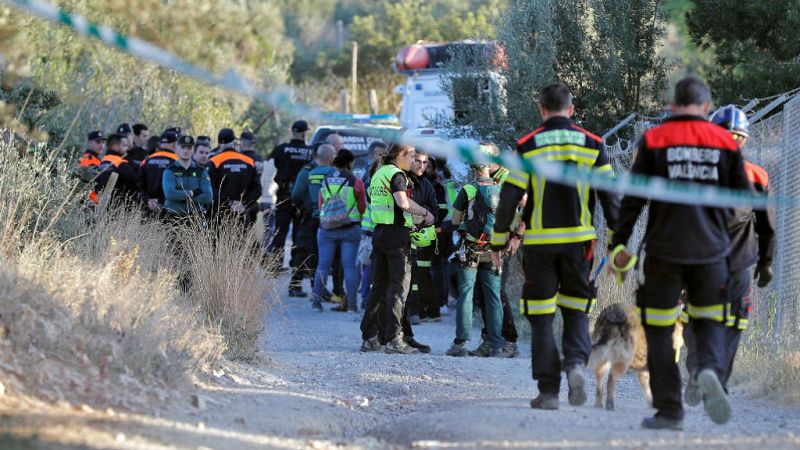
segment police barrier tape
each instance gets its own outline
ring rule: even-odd
[[[450,158],[459,157],[468,163],[498,163],[510,169],[522,170],[545,178],[550,181],[567,184],[584,183],[596,189],[675,203],[727,207],[750,206],[758,208],[772,207],[789,208],[800,208],[800,197],[772,196],[768,198],[748,191],[728,189],[715,186],[628,173],[610,177],[605,173],[582,169],[575,165],[533,158],[527,159],[513,152],[504,152],[499,156],[491,156],[479,151],[477,146],[430,138],[405,136],[397,132],[387,132],[385,139],[394,142],[400,141],[424,150],[436,156]],[[198,80],[263,102],[277,110],[303,116],[309,119],[356,123],[364,121],[362,117],[331,113],[323,113],[319,109],[291,102],[291,92],[287,87],[266,91],[259,90],[247,80],[231,69],[220,76],[186,62],[170,52],[146,41],[120,34],[108,27],[92,23],[82,16],[73,14],[42,0],[4,0],[10,4],[37,16],[67,26],[81,34],[99,39],[109,46]],[[377,120],[386,120],[390,116],[382,115]]]

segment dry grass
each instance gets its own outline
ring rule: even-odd
[[[118,207],[97,214],[84,206],[85,187],[79,187],[69,175],[69,164],[52,157],[22,159],[7,146],[0,145],[0,375],[9,390],[46,399],[133,407],[152,399],[165,399],[173,388],[181,387],[190,376],[216,364],[225,355],[241,358],[255,354],[258,333],[269,303],[274,300],[270,272],[260,268],[260,256],[252,251],[247,237],[231,228],[221,231],[214,245],[210,245],[212,233],[204,229],[179,235],[182,246],[195,250],[179,258],[175,251],[176,233],[161,223],[145,220],[137,209]],[[193,270],[193,290],[184,294],[177,283],[180,275],[187,265]]]

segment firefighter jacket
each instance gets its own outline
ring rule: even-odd
[[[298,176],[303,167],[312,161],[312,146],[308,145],[303,139],[293,139],[286,143],[280,144],[274,148],[268,159],[273,159],[276,169],[275,182],[278,187],[276,195],[277,202],[275,206],[279,209],[292,209],[293,207],[289,200],[293,191],[293,187]]]
[[[116,198],[123,196],[134,199],[137,192],[137,179],[133,168],[129,161],[119,155],[111,154],[107,154],[102,160],[98,168],[99,172],[95,182],[95,192],[100,193],[104,190],[113,172],[118,174],[116,182],[113,188],[112,195]]]
[[[492,240],[492,247],[496,250],[502,250],[507,244],[510,227],[514,221],[519,202],[527,192],[528,198],[523,214],[526,227],[523,244],[527,246],[551,247],[555,250],[578,243],[596,240],[596,233],[593,215],[597,198],[601,202],[608,227],[613,231],[617,220],[618,200],[613,193],[592,190],[589,185],[580,182],[568,185],[556,183],[518,169],[510,171],[502,185]],[[565,164],[576,165],[579,169],[596,171],[612,178],[614,173],[604,149],[603,142],[601,138],[579,127],[568,117],[557,116],[544,121],[543,126],[517,141],[517,151],[520,156],[529,160],[559,162]]]
[[[432,183],[425,176],[419,177],[411,173],[407,173],[408,178],[412,182],[413,186],[412,196],[411,199],[427,210],[436,218],[439,212],[439,205],[437,199],[435,190]]]
[[[207,170],[199,166],[196,162],[192,161],[188,168],[183,167],[179,161],[174,161],[164,170],[162,183],[165,196],[165,209],[169,212],[175,214],[184,214],[198,213],[202,214],[210,208],[213,197],[213,193],[209,176]]]
[[[660,125],[645,132],[639,142],[631,173],[736,189],[749,189],[742,156],[735,142],[728,131],[698,116],[673,116]],[[685,205],[652,200],[650,204],[644,241],[648,255],[676,264],[707,264],[716,262],[730,254],[730,241],[727,226],[731,213],[729,209],[695,205]],[[640,214],[648,199],[626,195],[622,202],[618,228],[611,239],[611,247],[627,243]]]
[[[214,194],[214,210],[227,209],[233,201],[243,202],[248,212],[258,208],[258,200],[262,192],[260,181],[254,161],[249,157],[233,149],[226,149],[209,160],[208,171]]]
[[[168,165],[177,160],[175,153],[170,150],[162,149],[145,158],[140,165],[138,173],[138,189],[141,194],[142,203],[146,204],[151,199],[158,199],[160,204],[164,205],[164,195],[162,185],[164,171]]]
[[[728,229],[731,242],[731,252],[728,258],[730,272],[745,270],[757,262],[764,265],[771,265],[775,246],[775,218],[773,209],[760,209],[754,210],[749,207],[739,207],[734,209],[728,224]],[[769,191],[769,183],[767,171],[752,162],[745,161],[744,165],[747,176],[753,191],[759,194],[768,195]]]
[[[79,160],[78,165],[80,167],[98,167],[101,163],[101,159],[98,154],[91,150],[87,149],[84,153]]]

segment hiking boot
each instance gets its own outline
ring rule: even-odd
[[[330,311],[337,312],[347,312],[348,310],[347,306],[345,304],[341,304],[341,305],[331,308],[330,307]]]
[[[685,390],[684,399],[685,403],[689,406],[695,407],[695,406],[699,405],[702,399],[699,390],[699,385],[697,379],[694,377],[690,377]]]
[[[344,296],[336,294],[334,294],[330,297],[330,301],[334,303],[344,304],[345,300]]]
[[[388,343],[384,347],[384,352],[391,354],[414,354],[419,352],[419,350],[408,345],[403,339],[398,337]]]
[[[417,325],[421,324],[421,321],[420,316],[416,315],[411,315],[409,318],[409,323],[412,325]]]
[[[490,356],[490,348],[488,342],[484,340],[482,340],[479,346],[475,349],[467,352],[470,356],[485,357]]]
[[[427,345],[422,344],[418,342],[412,337],[403,337],[406,344],[422,353],[427,354],[431,353],[431,347]]]
[[[510,342],[506,341],[502,349],[502,352],[508,354],[509,356],[507,357],[511,358],[515,357],[519,355],[519,351],[516,342]]]
[[[468,352],[466,348],[465,344],[461,343],[461,344],[454,342],[446,353],[446,355],[450,356],[459,357],[464,357],[468,356]]]
[[[683,431],[683,419],[673,419],[657,415],[643,419],[641,426],[646,429],[663,430]]]
[[[531,408],[535,409],[548,410],[559,410],[559,400],[557,394],[541,393],[536,397],[530,403]]]
[[[360,349],[361,352],[374,352],[381,351],[385,348],[380,343],[377,338],[378,337],[374,337],[367,340],[363,341]]]
[[[312,309],[318,312],[324,312],[324,309],[321,303],[315,302],[313,303],[312,304]]]
[[[308,297],[308,294],[301,289],[303,288],[297,287],[293,287],[289,289],[289,297],[294,298],[304,298]]]
[[[570,405],[575,406],[581,406],[585,404],[587,400],[587,396],[585,390],[586,381],[584,371],[584,364],[576,364],[567,370],[567,378],[569,390],[568,397]]]
[[[699,385],[699,390],[702,395],[705,409],[712,421],[717,424],[723,424],[729,421],[731,416],[731,408],[724,390],[715,372],[710,369],[705,369],[698,374],[697,380]]]
[[[497,349],[491,349],[489,353],[488,357],[493,358],[511,358],[514,356],[513,355],[504,351],[504,348],[501,348]]]

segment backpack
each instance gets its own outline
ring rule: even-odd
[[[320,209],[320,227],[327,230],[339,228],[351,225],[352,222],[349,216],[355,206],[348,207],[347,202],[346,195],[340,195],[343,188],[349,185],[349,180],[338,186],[338,189],[333,193],[327,178],[323,181],[322,188],[328,191],[329,198],[324,201]]]
[[[477,190],[475,197],[471,202],[464,222],[466,231],[470,235],[477,240],[487,240],[491,235],[495,221],[495,212],[499,204],[500,190],[500,184],[494,183],[475,183]]]

